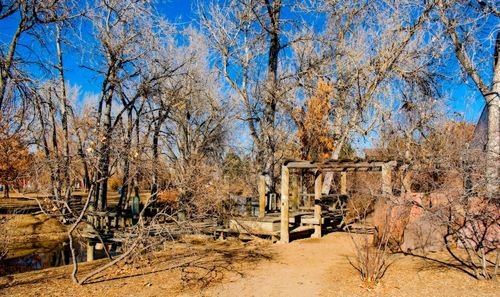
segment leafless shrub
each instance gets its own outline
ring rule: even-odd
[[[387,232],[383,231],[380,238],[377,243],[374,244],[374,236],[366,234],[353,234],[350,232],[351,239],[354,244],[356,255],[353,262],[350,258],[349,263],[358,271],[364,286],[369,289],[374,288],[380,281],[391,264],[390,257],[390,251],[388,245],[388,239]]]
[[[394,149],[393,157],[397,158],[398,154],[395,149],[404,154],[401,158],[405,160],[405,168],[401,178],[403,186],[401,199],[394,199],[394,208],[402,212],[397,217],[403,220],[400,225],[405,238],[399,238],[405,252],[420,253],[427,250],[446,249],[455,261],[453,265],[477,278],[484,279],[494,278],[497,274],[499,242],[499,230],[500,214],[498,210],[498,194],[490,189],[491,184],[499,181],[492,181],[486,169],[490,161],[486,153],[480,149],[471,149],[468,144],[471,140],[474,130],[473,126],[462,121],[448,120],[446,122],[434,121],[425,133],[425,138],[411,137],[403,141],[393,134],[392,140],[388,141],[388,152]],[[413,121],[409,116],[408,123]]]
[[[200,160],[184,167],[182,171],[180,169],[175,178],[175,185],[180,191],[178,200],[179,210],[185,212],[187,218],[194,220],[198,220],[206,218],[215,218],[223,215],[223,203],[228,197],[225,191],[224,182],[221,171],[216,164],[207,163]]]
[[[380,183],[379,176],[377,176],[378,180],[375,180],[372,176],[367,174],[359,176],[358,174],[354,176],[354,181],[350,191],[351,193],[347,202],[347,207],[345,215],[345,221],[348,225],[351,222],[362,220],[372,213],[377,200],[381,198],[380,191]]]
[[[390,233],[390,226],[389,221],[392,209],[388,208],[385,213],[385,223],[381,229],[375,229],[375,234],[354,234],[352,227],[348,225],[346,229],[349,233],[355,249],[356,255],[353,262],[350,258],[349,263],[358,271],[364,286],[368,289],[374,288],[380,281],[391,264],[390,257],[391,252],[389,247]],[[356,213],[362,224],[366,222],[367,213],[373,209],[373,205],[374,195],[370,196],[372,198],[367,200],[368,195],[359,195],[364,199],[357,199],[368,203],[357,202],[361,207],[353,208],[353,212]],[[383,197],[378,197],[378,199],[383,199]]]

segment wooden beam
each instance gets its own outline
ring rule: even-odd
[[[283,243],[289,243],[289,170],[286,166],[282,166],[281,185],[281,224],[280,241]]]
[[[384,162],[380,161],[372,161],[350,162],[343,162],[335,161],[329,160],[331,161],[321,162],[299,161],[291,161],[287,163],[287,167],[291,169],[291,168],[304,169],[346,169],[348,168],[356,170],[356,169],[369,168],[380,168],[384,165],[391,167],[397,166],[397,162],[395,161]]]
[[[314,225],[314,232],[313,237],[316,238],[321,238],[322,234],[321,233],[322,226],[321,225],[321,204],[320,204],[322,193],[322,186],[323,174],[319,172],[318,172],[316,176],[315,183],[315,193],[314,214],[314,219],[316,219],[318,223]]]
[[[265,216],[266,193],[266,185],[265,176],[261,175],[259,177],[258,192],[259,190],[259,217],[261,218]]]

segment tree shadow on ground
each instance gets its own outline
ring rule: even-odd
[[[208,246],[198,245],[192,249],[186,249],[176,253],[167,253],[146,257],[147,259],[141,257],[112,268],[89,280],[85,285],[89,285],[158,274],[163,272],[172,271],[180,272],[181,277],[180,282],[181,288],[197,289],[201,290],[230,276],[244,277],[244,270],[261,261],[270,260],[275,256],[268,249],[249,247],[244,245],[232,246],[232,244],[217,244]],[[71,265],[47,270],[34,271],[24,275],[13,275],[0,278],[0,289],[25,285],[34,285],[50,281],[61,280],[69,281],[69,276],[71,272]],[[82,275],[108,262],[104,259],[80,266],[80,271]]]
[[[433,271],[439,270],[444,271],[453,270],[458,271],[474,278],[476,277],[470,269],[470,268],[445,254],[441,253],[438,253],[432,256],[428,254],[419,254],[411,252],[401,252],[403,255],[412,257],[416,259],[423,260],[423,264],[420,266],[420,270],[435,270]]]

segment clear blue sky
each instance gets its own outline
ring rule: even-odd
[[[443,86],[443,90],[451,95],[452,101],[448,104],[452,110],[463,114],[467,121],[474,122],[477,120],[484,105],[482,98],[472,85],[472,87],[451,83]],[[197,3],[209,3],[216,0],[156,0],[155,5],[159,13],[166,17],[171,22],[183,26],[196,21],[196,7]],[[78,66],[82,63],[79,58],[75,59],[75,55],[68,54],[65,58],[66,74],[69,84],[81,86],[82,96],[86,93],[93,93],[98,94],[100,90],[99,78],[93,73]],[[8,43],[17,24],[15,19],[11,18],[9,21],[0,23],[0,41]],[[23,57],[27,53],[33,58],[38,52],[35,48],[32,52],[28,51],[29,45],[25,48],[18,49],[23,52]]]
[[[443,89],[450,95],[451,99],[449,106],[452,111],[463,114],[465,119],[470,122],[476,122],[479,117],[483,107],[484,103],[481,96],[474,86],[459,85],[461,79],[457,78],[456,84],[449,82],[449,88],[443,85]],[[191,22],[196,21],[196,7],[197,3],[208,3],[215,0],[202,0],[198,1],[194,0],[158,0],[156,6],[159,12],[172,22],[184,24]]]
[[[171,21],[174,22],[188,22],[192,21],[195,16],[194,12],[196,9],[197,1],[187,0],[158,0],[155,5],[159,12]],[[199,1],[201,3],[207,2],[209,0]]]

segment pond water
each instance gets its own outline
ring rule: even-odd
[[[20,243],[14,245],[10,248],[6,258],[0,262],[0,275],[4,275],[42,269],[70,264],[72,260],[71,255],[67,241],[59,241],[56,240],[52,241]],[[85,261],[84,249],[79,249],[77,260],[80,262]]]
[[[73,262],[68,240],[50,241],[26,243],[17,244],[10,249],[6,259],[0,261],[0,276],[55,267],[71,264]],[[75,246],[77,262],[85,262],[87,258],[85,243],[76,241]],[[104,248],[97,248],[94,253],[94,259],[101,259],[107,256]],[[117,255],[116,246],[109,252],[112,257]]]
[[[67,233],[67,228],[54,218],[50,218],[42,214],[11,214],[9,215],[0,215],[0,235],[0,250],[7,250],[8,252],[4,259],[0,261],[0,276],[72,264],[73,260],[71,254]],[[86,240],[75,238],[74,244],[77,262],[85,262],[87,258]],[[106,258],[106,252],[103,245],[99,243],[95,245],[94,259]],[[107,244],[107,248],[112,256],[116,254],[117,245]]]

